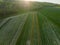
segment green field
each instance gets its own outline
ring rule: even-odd
[[[33,6],[29,9],[31,10],[24,11],[26,10],[23,11],[22,9],[22,12],[19,10],[18,14],[13,14],[8,13],[8,15],[10,14],[12,16],[8,16],[6,14],[4,18],[2,15],[4,14],[0,15],[2,18],[1,20],[0,18],[0,45],[60,45],[60,9],[58,5],[57,7],[54,3],[53,5],[48,3],[47,4],[45,3],[37,3],[39,4],[35,3],[35,4],[32,3]],[[41,6],[42,7],[39,6],[40,4]],[[35,6],[36,4],[36,8]],[[47,5],[48,4],[50,5]]]

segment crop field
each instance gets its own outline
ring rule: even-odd
[[[39,8],[36,10],[27,12],[22,14],[18,14],[14,16],[7,17],[2,19],[0,19],[1,20],[0,23],[0,45],[60,45],[60,8],[56,7],[41,7],[43,8]]]

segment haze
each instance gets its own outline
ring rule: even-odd
[[[28,1],[33,1],[44,2],[48,2],[60,4],[60,0],[25,0]]]

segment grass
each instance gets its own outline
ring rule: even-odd
[[[0,22],[0,45],[60,45],[60,8],[54,7],[55,6],[51,7],[50,6],[48,7],[45,6],[44,8],[44,6],[41,8],[40,9],[38,5],[38,9],[37,7],[34,11],[34,9],[28,11],[28,12],[21,14],[21,11],[20,14],[13,16],[5,18],[3,18]],[[34,8],[33,6],[32,8]]]

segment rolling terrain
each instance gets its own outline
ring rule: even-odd
[[[53,4],[54,5],[50,4],[52,5],[48,4],[50,5],[42,5],[43,4],[47,4],[45,3],[40,3],[42,4],[39,3],[38,2],[39,5],[36,5],[36,4],[38,4],[36,3],[34,4],[31,5],[33,5],[29,10],[24,13],[21,14],[21,11],[19,15],[19,13],[14,15],[15,14],[11,14],[14,16],[9,16],[2,19],[0,19],[1,20],[0,23],[0,45],[60,45],[60,8],[57,6]],[[37,6],[35,8],[35,5]],[[42,7],[38,6],[41,5],[41,6]]]

